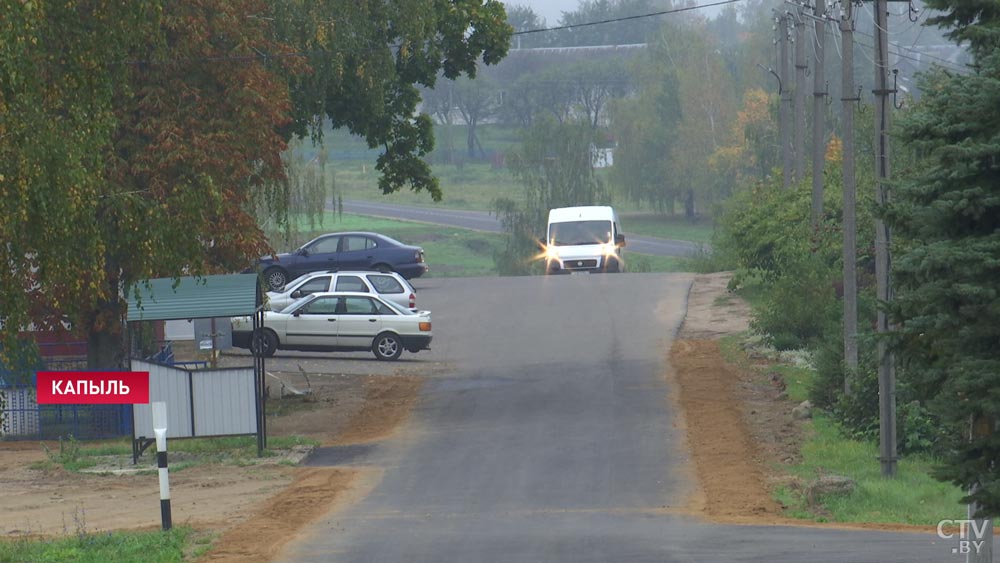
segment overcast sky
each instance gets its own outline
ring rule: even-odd
[[[549,26],[557,24],[561,16],[562,12],[575,10],[580,0],[506,0],[504,4],[521,5],[531,7],[535,13],[543,17]]]

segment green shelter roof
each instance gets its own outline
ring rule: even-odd
[[[258,275],[250,274],[212,275],[199,277],[165,278],[154,279],[138,284],[138,300],[134,290],[129,293],[127,321],[141,321],[228,317],[252,315],[258,309]]]

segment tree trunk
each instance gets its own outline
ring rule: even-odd
[[[475,157],[475,144],[476,140],[475,129],[476,125],[475,121],[470,120],[467,127],[467,155],[470,159]]]
[[[694,194],[693,189],[688,189],[685,204],[685,217],[689,220],[694,220],[695,216],[695,207]]]
[[[124,339],[125,313],[121,295],[118,276],[109,276],[108,285],[110,298],[100,299],[95,308],[86,318],[86,324],[83,328],[87,333],[87,360],[88,370],[115,370],[124,368],[127,354]],[[109,258],[108,271],[113,272],[119,271]]]
[[[116,370],[125,368],[125,358],[123,336],[122,331],[114,332],[106,329],[102,330],[93,329],[88,332],[87,361],[88,369],[97,370]]]

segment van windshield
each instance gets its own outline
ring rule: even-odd
[[[549,240],[551,245],[562,246],[598,244],[612,242],[612,221],[600,220],[593,221],[579,221],[555,223],[550,224]]]

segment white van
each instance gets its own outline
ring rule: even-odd
[[[546,274],[581,272],[624,272],[622,252],[625,242],[617,215],[613,208],[608,206],[583,206],[579,207],[556,208],[549,211],[547,234],[545,245]]]

